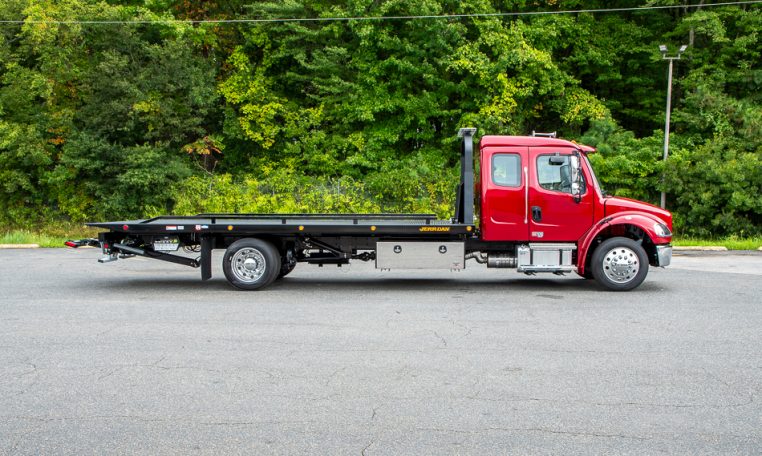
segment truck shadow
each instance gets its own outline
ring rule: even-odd
[[[282,291],[299,291],[303,292],[312,291],[329,292],[333,290],[345,292],[350,291],[357,291],[366,295],[379,294],[389,291],[403,291],[426,292],[434,290],[438,291],[467,292],[475,293],[482,292],[509,292],[513,290],[528,293],[535,292],[539,293],[556,291],[561,292],[588,292],[619,293],[603,289],[595,281],[578,278],[525,278],[521,277],[500,279],[430,279],[408,278],[353,279],[331,278],[324,279],[310,278],[287,277],[269,286],[268,289]],[[646,281],[634,291],[658,291],[663,289],[662,285]]]
[[[595,281],[578,278],[472,278],[448,279],[402,278],[324,277],[287,277],[270,285],[263,290],[248,292],[255,296],[260,293],[318,293],[323,294],[335,292],[348,293],[355,293],[366,297],[391,291],[423,293],[435,290],[439,292],[491,292],[509,292],[513,290],[524,293],[544,293],[555,292],[573,293],[578,292],[615,293],[602,289]],[[158,290],[165,292],[184,292],[191,291],[199,293],[227,291],[233,293],[247,292],[233,287],[223,278],[217,277],[203,283],[198,278],[179,277],[175,278],[124,278],[118,286],[137,291]],[[635,292],[663,291],[663,283],[645,281]],[[112,281],[109,287],[116,285]]]

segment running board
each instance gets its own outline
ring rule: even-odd
[[[576,266],[569,267],[547,266],[548,267],[538,266],[527,266],[519,269],[518,268],[518,272],[523,273],[529,275],[534,275],[538,273],[552,273],[558,275],[562,275],[576,271]]]

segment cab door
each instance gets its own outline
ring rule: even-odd
[[[529,241],[528,199],[529,195],[527,184],[529,178],[528,147],[486,147],[481,150],[481,182],[480,201],[481,205],[480,226],[482,239],[488,241]]]
[[[570,148],[540,147],[533,147],[529,149],[530,169],[529,210],[529,240],[534,241],[557,241],[576,242],[592,225],[594,218],[594,198],[590,178],[582,166],[581,173],[581,198],[577,202],[572,194],[571,167],[571,157],[576,151]]]

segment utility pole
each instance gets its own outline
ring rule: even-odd
[[[665,163],[668,158],[669,148],[670,123],[671,113],[671,98],[672,90],[673,62],[676,60],[680,60],[683,53],[687,48],[687,45],[682,45],[674,56],[668,56],[668,49],[666,45],[660,45],[659,48],[662,54],[663,60],[668,60],[668,82],[666,106],[665,131],[664,140],[663,160]],[[661,208],[666,208],[666,194],[663,190],[661,193],[660,204]]]

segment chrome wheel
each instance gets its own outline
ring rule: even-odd
[[[637,276],[640,269],[640,262],[637,253],[629,248],[620,246],[608,251],[603,258],[603,271],[606,277],[613,282],[623,284],[631,281]]]
[[[238,280],[248,283],[256,282],[261,279],[267,269],[266,261],[262,252],[254,248],[242,248],[235,253],[231,260],[231,268],[234,275]]]

